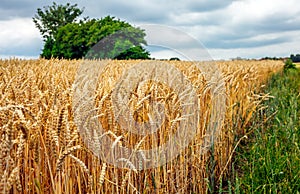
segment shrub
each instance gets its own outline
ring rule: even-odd
[[[287,59],[285,62],[284,68],[285,70],[290,69],[295,69],[296,67],[296,66],[291,59]]]

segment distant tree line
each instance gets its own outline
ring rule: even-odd
[[[284,60],[291,59],[291,62],[297,63],[295,62],[300,62],[300,54],[295,54],[297,55],[291,54],[290,57],[265,57],[260,59],[263,60]]]
[[[144,30],[134,27],[128,23],[110,16],[99,19],[94,19],[84,18],[78,21],[78,17],[83,13],[83,9],[78,8],[76,4],[72,5],[68,3],[65,5],[59,5],[54,2],[53,5],[42,7],[45,9],[38,8],[36,14],[32,19],[42,36],[44,41],[44,47],[40,56],[47,59],[53,58],[78,59],[85,57],[90,58],[94,58],[125,59],[149,59],[150,53],[144,49],[143,45],[147,45]]]
[[[265,57],[261,58],[261,60],[283,60],[286,58],[280,57]]]

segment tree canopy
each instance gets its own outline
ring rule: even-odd
[[[300,62],[300,54],[295,54],[297,55],[291,54],[290,59],[293,60],[291,61],[296,63]]]
[[[83,10],[76,7],[78,5],[58,5],[54,3],[50,6],[44,7],[45,10],[38,9],[37,12],[33,20],[43,37],[45,44],[41,56],[48,59],[52,57],[56,58],[77,59],[84,57],[89,58],[93,58],[128,59],[149,59],[150,53],[142,47],[148,43],[146,43],[144,30],[134,27],[128,23],[110,16],[99,19],[90,19],[86,18],[82,20],[76,21],[77,17],[82,14]]]
[[[54,2],[53,1],[53,5],[49,6],[44,6],[44,11],[40,8],[37,9],[37,13],[35,15],[32,19],[36,26],[39,30],[44,39],[45,40],[46,40],[53,37],[56,33],[60,27],[65,26],[65,25],[76,21],[77,18],[83,13],[83,9],[78,9],[77,4],[71,5],[68,3],[65,5],[59,5]]]

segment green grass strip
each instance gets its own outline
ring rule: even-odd
[[[265,92],[274,97],[264,102],[267,108],[258,112],[254,119],[251,129],[253,131],[247,141],[242,144],[237,151],[234,164],[236,171],[238,175],[235,180],[234,188],[236,193],[300,193],[300,125],[299,121],[300,111],[300,69],[291,69],[291,70],[273,75],[269,81]]]

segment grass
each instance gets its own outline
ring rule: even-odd
[[[236,156],[235,166],[239,171],[235,187],[242,193],[299,193],[300,189],[300,125],[299,121],[300,111],[300,99],[299,95],[300,87],[300,69],[292,69],[282,73],[278,73],[271,77],[267,85],[266,91],[274,97],[264,102],[265,108],[257,112],[249,132],[249,139],[243,142],[239,147]]]

